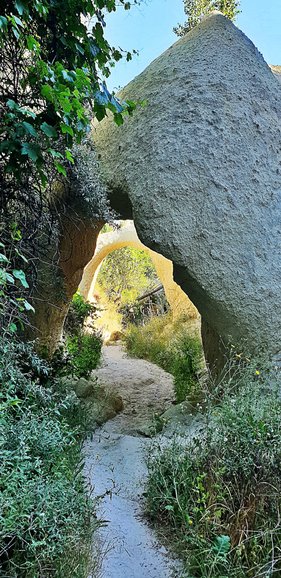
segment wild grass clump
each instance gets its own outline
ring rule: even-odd
[[[126,333],[125,341],[128,352],[132,355],[149,360],[157,364],[165,370],[171,373],[174,377],[175,392],[177,401],[182,402],[188,397],[192,400],[201,396],[199,377],[203,366],[203,355],[201,342],[198,333],[194,332],[181,318],[173,322],[170,315],[164,315],[166,316],[156,317],[143,326],[131,326]]]
[[[175,440],[169,447],[156,450],[149,460],[149,476],[147,492],[148,512],[153,520],[165,525],[185,563],[188,575],[192,578],[267,578],[281,576],[281,425],[280,419],[281,405],[280,394],[273,382],[273,375],[263,378],[263,370],[253,370],[253,364],[236,371],[236,382],[231,376],[224,384],[224,396],[215,391],[210,394],[201,433],[186,445]],[[218,385],[221,393],[223,383]]]
[[[95,523],[92,513],[93,505],[87,496],[81,471],[81,458],[80,451],[84,433],[81,424],[81,409],[78,400],[73,391],[52,378],[50,367],[39,359],[30,346],[2,337],[0,341],[0,376],[1,380],[0,401],[0,436],[1,442],[0,481],[0,575],[6,578],[84,578],[88,575],[91,555],[91,539]]]

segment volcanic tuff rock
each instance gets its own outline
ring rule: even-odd
[[[122,99],[147,100],[146,106],[140,108],[119,128],[108,118],[95,127],[94,136],[103,174],[117,202],[121,199],[124,206],[131,203],[137,232],[143,243],[173,261],[175,279],[188,294],[202,315],[204,346],[210,361],[218,355],[220,337],[237,341],[247,337],[253,350],[264,344],[273,355],[281,351],[280,309],[281,305],[280,213],[281,203],[281,85],[251,41],[226,18],[216,14],[209,17],[164,53],[120,93]]]

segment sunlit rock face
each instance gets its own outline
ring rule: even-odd
[[[99,235],[95,253],[93,257],[85,269],[79,288],[80,293],[88,300],[92,300],[98,273],[101,264],[108,254],[115,250],[128,246],[148,252],[155,267],[158,276],[164,288],[166,297],[174,317],[181,317],[184,313],[188,318],[195,319],[198,317],[198,312],[190,300],[173,278],[173,263],[161,255],[149,249],[142,244],[137,235],[134,225],[132,221],[127,221],[126,225],[111,232],[105,233]]]
[[[272,71],[275,76],[279,81],[280,83],[281,81],[281,66],[275,65],[270,65],[270,67]]]
[[[220,341],[247,339],[253,351],[263,345],[273,354],[280,352],[281,332],[280,320],[281,294],[280,224],[281,190],[281,85],[251,41],[228,20],[220,15],[212,15],[171,47],[121,92],[121,99],[147,100],[146,107],[141,107],[119,128],[108,118],[95,128],[94,137],[104,177],[111,191],[112,199],[130,199],[138,236],[144,244],[173,261],[175,279],[189,296],[202,315],[204,344],[208,359],[212,362],[219,355]]]

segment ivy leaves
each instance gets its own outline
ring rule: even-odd
[[[91,119],[95,116],[99,122],[111,111],[117,125],[122,125],[124,114],[131,114],[135,107],[134,103],[121,103],[114,95],[110,94],[103,79],[109,76],[111,67],[124,56],[130,61],[132,54],[110,46],[104,35],[105,19],[105,11],[111,12],[116,10],[117,0],[67,0],[63,3],[55,0],[10,0],[2,10],[0,17],[0,48],[5,51],[5,46],[15,45],[15,53],[25,57],[21,63],[20,58],[12,64],[17,69],[17,84],[16,91],[11,78],[6,79],[8,98],[4,104],[4,111],[0,126],[0,155],[5,164],[6,173],[13,174],[20,182],[23,168],[25,172],[36,170],[43,186],[47,183],[46,162],[50,158],[59,174],[66,175],[65,164],[75,162],[69,150],[75,142],[81,142],[82,138],[89,132]],[[121,0],[123,6],[126,11],[131,7],[131,3]]]
[[[22,317],[25,312],[35,312],[33,305],[25,298],[24,294],[27,289],[29,289],[29,285],[27,281],[25,272],[21,269],[12,268],[12,262],[11,257],[6,255],[5,245],[0,242],[0,316],[3,316],[7,315],[7,311],[10,311],[10,322],[6,330],[9,333],[16,333],[18,326],[18,324],[22,326]],[[17,241],[19,241],[21,236],[20,231],[17,230],[16,224],[14,224],[14,231],[11,232],[12,235],[14,255],[17,259],[20,258],[23,262],[27,262],[26,257],[20,253],[16,246]]]

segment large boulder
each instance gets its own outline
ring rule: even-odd
[[[212,362],[219,356],[220,340],[238,342],[246,337],[253,352],[264,346],[275,356],[281,351],[281,327],[280,320],[281,298],[280,221],[281,185],[281,85],[251,41],[226,18],[217,14],[209,17],[170,48],[120,93],[122,99],[147,100],[146,106],[140,108],[119,128],[108,118],[95,127],[94,137],[104,177],[111,191],[111,198],[126,211],[131,203],[134,220],[139,237],[144,244],[173,261],[175,279],[187,293],[202,315],[204,344],[208,359]]]

